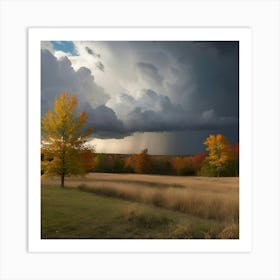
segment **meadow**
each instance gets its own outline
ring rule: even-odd
[[[229,177],[169,176],[133,174],[90,173],[83,177],[65,178],[65,188],[59,187],[59,178],[54,177],[42,179],[41,200],[42,238],[150,238],[202,239],[209,238],[214,239],[219,238],[224,239],[239,238],[239,177]]]

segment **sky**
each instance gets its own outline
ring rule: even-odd
[[[231,143],[239,143],[239,41],[41,41],[41,111],[43,116],[53,105],[54,98],[66,91],[71,95],[76,95],[78,99],[78,110],[83,110],[87,112],[88,118],[87,125],[93,128],[94,133],[90,137],[90,143],[94,145],[96,152],[115,153],[138,153],[147,147],[149,154],[174,155],[187,155],[205,151],[204,140],[211,134],[223,133]]]

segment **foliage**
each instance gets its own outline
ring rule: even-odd
[[[204,176],[208,176],[213,177],[218,175],[221,176],[226,177],[239,176],[239,145],[238,143],[236,144],[227,144],[227,147],[224,152],[226,155],[226,159],[223,163],[223,164],[219,170],[219,173],[217,173],[217,169],[215,165],[211,162],[211,160],[209,156],[202,162],[201,168],[197,175]]]
[[[105,154],[99,154],[95,156],[94,161],[93,170],[96,172],[112,172],[113,170],[113,163],[112,156],[109,156]]]
[[[124,170],[124,161],[121,157],[117,156],[115,156],[113,160],[113,172],[122,173]]]
[[[216,176],[216,170],[214,166],[213,166],[209,163],[209,159],[205,159],[202,164],[201,168],[198,174],[199,176],[214,177]]]
[[[172,166],[174,170],[175,170],[177,175],[194,175],[194,173],[195,173],[193,168],[192,163],[189,157],[182,157],[176,156],[172,161]]]
[[[124,173],[154,174],[167,175],[192,176],[208,176],[212,177],[217,176],[239,176],[239,144],[235,144],[231,145],[226,142],[226,148],[223,152],[224,155],[222,164],[218,170],[216,165],[213,162],[211,157],[205,153],[198,153],[193,155],[185,156],[154,155],[149,155],[147,149],[138,154],[127,155],[123,154],[95,154],[92,171],[97,172]]]
[[[222,173],[223,176],[239,176],[239,144],[229,145],[229,158]]]
[[[88,146],[84,146],[79,152],[80,163],[82,167],[82,169],[86,171],[86,172],[90,172],[93,171],[94,159],[94,151],[92,147]]]
[[[139,154],[136,154],[129,157],[125,160],[125,168],[128,169],[133,170],[133,172],[142,174],[145,173],[152,173],[152,161],[150,155],[148,155],[148,151],[149,150],[145,149]]]
[[[195,155],[190,157],[189,158],[191,162],[192,167],[196,175],[198,175],[199,172],[206,157],[206,154],[204,153],[199,153]]]
[[[61,187],[64,187],[64,180],[65,176],[82,174],[85,173],[91,163],[92,159],[93,149],[85,145],[87,138],[91,131],[83,129],[87,119],[86,113],[81,111],[79,115],[76,114],[77,103],[77,99],[75,96],[71,96],[66,92],[59,95],[54,101],[54,109],[48,111],[42,119],[41,124],[42,135],[41,140],[41,152],[44,158],[49,159],[43,163],[43,169],[44,175],[59,175],[61,178]]]
[[[221,134],[217,134],[217,135],[210,134],[208,138],[205,140],[204,144],[206,145],[206,149],[208,153],[207,159],[210,166],[212,166],[215,170],[217,178],[218,177],[219,177],[229,158],[229,145],[227,140],[225,136]]]
[[[152,164],[152,173],[154,174],[169,175],[173,175],[174,173],[172,166],[171,161],[169,156],[151,156]]]

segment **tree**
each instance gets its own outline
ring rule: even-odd
[[[83,170],[87,171],[85,172],[89,172],[93,171],[94,165],[94,150],[91,145],[90,147],[89,145],[82,148],[79,154],[79,161],[82,166],[83,166]]]
[[[144,149],[140,154],[136,154],[129,157],[125,160],[125,166],[126,170],[132,170],[136,173],[137,173],[143,174],[152,173],[152,161],[147,149]]]
[[[114,159],[113,168],[113,172],[115,172],[119,173],[123,172],[124,166],[124,160],[120,157],[116,155],[115,154],[113,161]]]
[[[239,176],[239,143],[234,144],[230,145],[229,146],[229,158],[226,165],[224,172],[223,170],[223,175],[226,176]]]
[[[114,161],[111,155],[101,154],[97,154],[94,159],[94,171],[97,172],[113,172],[114,166]]]
[[[88,136],[91,132],[91,130],[83,128],[87,120],[87,116],[85,112],[76,113],[77,103],[77,99],[75,96],[71,96],[66,92],[59,95],[54,101],[54,109],[48,111],[42,119],[41,124],[42,135],[41,138],[41,148],[44,158],[49,158],[48,162],[44,166],[44,175],[59,175],[61,180],[61,187],[64,187],[64,182],[65,176],[84,174],[88,166],[85,162],[85,154],[87,158],[89,151],[93,154],[93,149],[90,147],[85,145]]]
[[[173,158],[171,162],[172,162],[172,166],[174,170],[175,170],[177,175],[194,175],[194,170],[192,166],[191,158],[189,157],[182,157],[176,156],[178,157]]]
[[[201,170],[201,168],[206,157],[206,154],[204,153],[198,153],[190,157],[191,164],[194,171],[194,174],[198,175]]]
[[[224,135],[220,134],[215,135],[211,134],[205,141],[204,143],[206,146],[206,150],[208,151],[208,155],[206,159],[210,165],[214,168],[216,172],[216,176],[219,177],[222,170],[228,161],[229,155],[228,156],[229,148],[228,141]]]

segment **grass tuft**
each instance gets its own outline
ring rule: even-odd
[[[237,224],[231,224],[233,225],[226,226],[219,235],[219,238],[224,239],[238,239],[239,237],[239,225]]]

